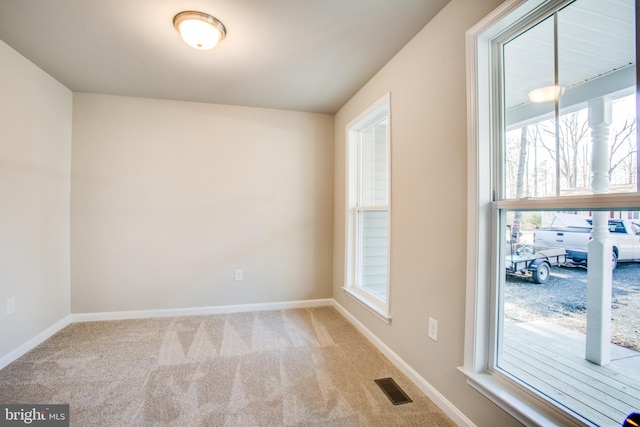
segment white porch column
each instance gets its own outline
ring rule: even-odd
[[[593,212],[593,218],[592,239],[588,245],[587,296],[587,318],[586,359],[600,365],[607,365],[610,361],[612,273],[612,244],[609,233],[607,212]],[[588,106],[588,118],[592,139],[592,189],[594,194],[604,194],[609,192],[609,127],[611,123],[611,99],[607,97],[602,97],[589,101]]]

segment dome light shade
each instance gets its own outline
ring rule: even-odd
[[[226,30],[223,24],[214,17],[203,12],[191,11],[186,11],[178,14],[174,17],[173,22],[174,26],[181,36],[184,41],[191,47],[201,50],[208,50],[214,48],[226,35]]]
[[[531,102],[538,103],[553,101],[558,97],[564,94],[566,88],[559,86],[546,86],[548,87],[543,87],[533,90],[528,93],[528,97]]]

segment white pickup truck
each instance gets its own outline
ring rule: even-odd
[[[555,219],[548,228],[536,229],[534,233],[534,246],[551,246],[565,248],[567,253],[567,258],[577,263],[586,263],[588,242],[591,238],[592,219],[572,215],[571,221],[567,221],[568,215],[564,215],[562,223],[554,225]],[[609,219],[609,225],[610,237],[613,243],[613,251],[612,256],[614,270],[619,262],[625,262],[640,261],[640,220]]]

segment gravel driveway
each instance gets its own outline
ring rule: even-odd
[[[505,310],[506,318],[516,321],[524,321],[541,320],[581,332],[586,334],[586,298],[587,270],[583,267],[576,266],[572,267],[553,267],[547,283],[538,285],[533,282],[530,276],[508,275],[504,292]],[[640,352],[640,263],[620,263],[613,274],[612,299],[612,343]]]

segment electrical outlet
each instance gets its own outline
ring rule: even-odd
[[[6,299],[6,315],[8,316],[14,314],[16,309],[16,305],[15,297],[10,297]]]
[[[242,281],[243,279],[243,270],[241,269],[236,269],[235,272],[235,280],[238,281]]]
[[[438,326],[438,321],[430,317],[429,318],[429,324],[428,335],[432,340],[437,342]]]

